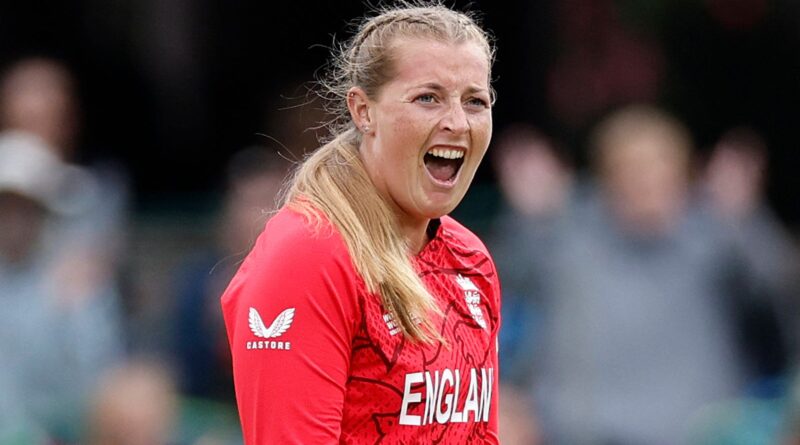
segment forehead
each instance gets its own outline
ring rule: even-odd
[[[443,83],[446,87],[464,84],[482,88],[488,88],[489,76],[489,61],[486,53],[482,46],[475,42],[467,41],[460,43],[449,43],[431,39],[399,39],[392,43],[393,73],[392,81],[408,84],[431,82]]]

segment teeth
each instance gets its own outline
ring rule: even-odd
[[[448,159],[461,159],[464,155],[464,151],[460,150],[439,148],[434,148],[430,150],[427,153],[433,156]]]

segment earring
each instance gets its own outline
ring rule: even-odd
[[[363,132],[366,133],[368,133],[370,131],[370,127],[367,125],[366,124],[363,128]]]

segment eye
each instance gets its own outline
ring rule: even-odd
[[[429,93],[418,95],[415,99],[416,102],[428,104],[433,103],[436,101],[436,97],[434,95]]]
[[[485,99],[478,97],[472,97],[467,100],[467,105],[477,108],[487,108],[489,107],[489,103]]]

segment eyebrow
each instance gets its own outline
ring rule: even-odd
[[[446,91],[445,87],[435,82],[430,82],[419,85],[413,87],[414,89],[418,89],[429,88],[441,93]],[[477,87],[472,86],[467,88],[466,93],[471,94],[483,92],[488,93],[489,91],[488,89]]]

